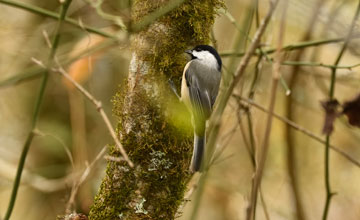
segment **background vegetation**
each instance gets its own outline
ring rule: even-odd
[[[256,219],[326,219],[359,219],[360,173],[359,129],[350,125],[346,116],[342,115],[335,120],[334,129],[328,143],[338,151],[326,151],[326,137],[323,133],[325,112],[320,102],[336,98],[340,104],[335,112],[341,112],[343,104],[357,97],[360,88],[358,22],[354,22],[359,2],[354,0],[318,0],[302,1],[296,0],[280,1],[270,16],[270,0],[225,0],[226,9],[219,9],[212,33],[213,43],[221,54],[225,65],[224,75],[228,80],[231,73],[237,73],[244,54],[251,49],[251,41],[261,25],[261,21],[269,15],[270,20],[259,42],[261,47],[249,61],[227,104],[223,115],[215,148],[215,159],[205,176],[195,175],[189,184],[189,190],[185,196],[189,201],[178,212],[179,219],[188,219],[196,213],[197,219],[245,219],[252,197],[254,170],[254,152],[267,152],[256,210]],[[114,125],[111,101],[127,76],[131,56],[128,35],[120,30],[130,22],[130,1],[73,1],[67,11],[56,1],[20,1],[27,9],[17,8],[13,1],[0,0],[0,217],[5,215],[21,153],[26,139],[33,127],[33,114],[42,80],[40,76],[47,66],[61,66],[80,83],[99,101]],[[56,71],[49,71],[49,77],[30,150],[25,165],[12,219],[55,219],[57,215],[75,211],[87,214],[104,175],[106,161],[114,158],[105,157],[105,145],[114,142],[102,118],[94,106]],[[64,22],[61,29],[61,40],[57,46],[50,49],[48,45],[56,36],[60,19],[50,18],[62,11],[73,19],[71,24]],[[274,104],[274,119],[269,134],[268,111],[271,100]],[[280,69],[281,76],[276,90],[271,90],[272,85],[276,85],[278,69],[276,63],[281,64]],[[42,7],[47,12],[35,10],[29,6]],[[51,56],[55,49],[57,58],[52,62]],[[276,55],[275,51],[277,47],[285,48]],[[331,124],[330,118],[336,116],[330,112],[327,121]],[[329,205],[329,210],[324,212],[327,200]],[[146,207],[139,206],[139,211],[146,211]],[[353,115],[359,115],[360,111],[354,109]],[[351,39],[347,37],[352,29]],[[267,145],[266,136],[270,137]]]

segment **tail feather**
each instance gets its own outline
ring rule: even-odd
[[[205,143],[206,139],[205,137],[205,133],[202,135],[201,136],[194,133],[194,146],[191,164],[190,169],[192,172],[196,172],[201,171],[202,160],[203,160],[204,155]]]

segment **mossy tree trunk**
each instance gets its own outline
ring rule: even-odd
[[[127,83],[114,99],[114,111],[118,118],[118,135],[130,158],[136,166],[130,169],[125,162],[108,161],[106,175],[103,180],[89,215],[91,220],[118,219],[174,219],[178,207],[182,202],[187,182],[190,176],[189,167],[192,150],[192,131],[189,114],[178,102],[168,86],[167,82],[170,77],[179,85],[182,73],[186,60],[183,53],[185,49],[198,44],[208,43],[210,29],[214,21],[215,9],[222,6],[221,0],[197,0],[193,1],[186,1],[178,7],[132,38],[132,56]],[[150,0],[136,0],[133,6],[133,18],[138,22],[141,18],[168,3],[168,1]],[[121,155],[115,146],[110,148],[110,155],[117,157]]]

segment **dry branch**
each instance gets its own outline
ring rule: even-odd
[[[267,114],[272,114],[272,116],[287,124],[293,128],[294,129],[308,136],[314,140],[322,144],[325,144],[326,142],[324,139],[305,128],[290,120],[289,119],[279,115],[279,114],[274,113],[270,113],[266,108],[260,105],[253,101],[253,100],[241,97],[237,95],[233,95],[233,97],[234,97],[249,105],[253,106]],[[338,147],[330,144],[330,148],[341,155],[351,163],[360,168],[360,162],[355,159],[350,155]]]
[[[66,71],[61,67],[57,68],[59,69],[54,69],[54,71],[61,73],[64,77],[72,83],[83,95],[95,105],[96,109],[100,114],[116,145],[119,149],[124,159],[129,165],[130,167],[134,167],[133,163],[129,158],[127,154],[116,135],[115,131],[109,119],[103,109],[102,106],[101,102],[94,98],[89,92],[73,79],[72,79]]]

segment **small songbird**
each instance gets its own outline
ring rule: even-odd
[[[206,141],[206,122],[209,118],[213,109],[214,104],[218,94],[221,77],[222,62],[220,56],[214,48],[208,45],[199,45],[194,48],[185,52],[191,55],[191,60],[186,65],[183,72],[181,88],[181,96],[180,100],[185,104],[192,114],[192,122],[194,129],[194,146],[190,170],[193,172],[201,171]]]

